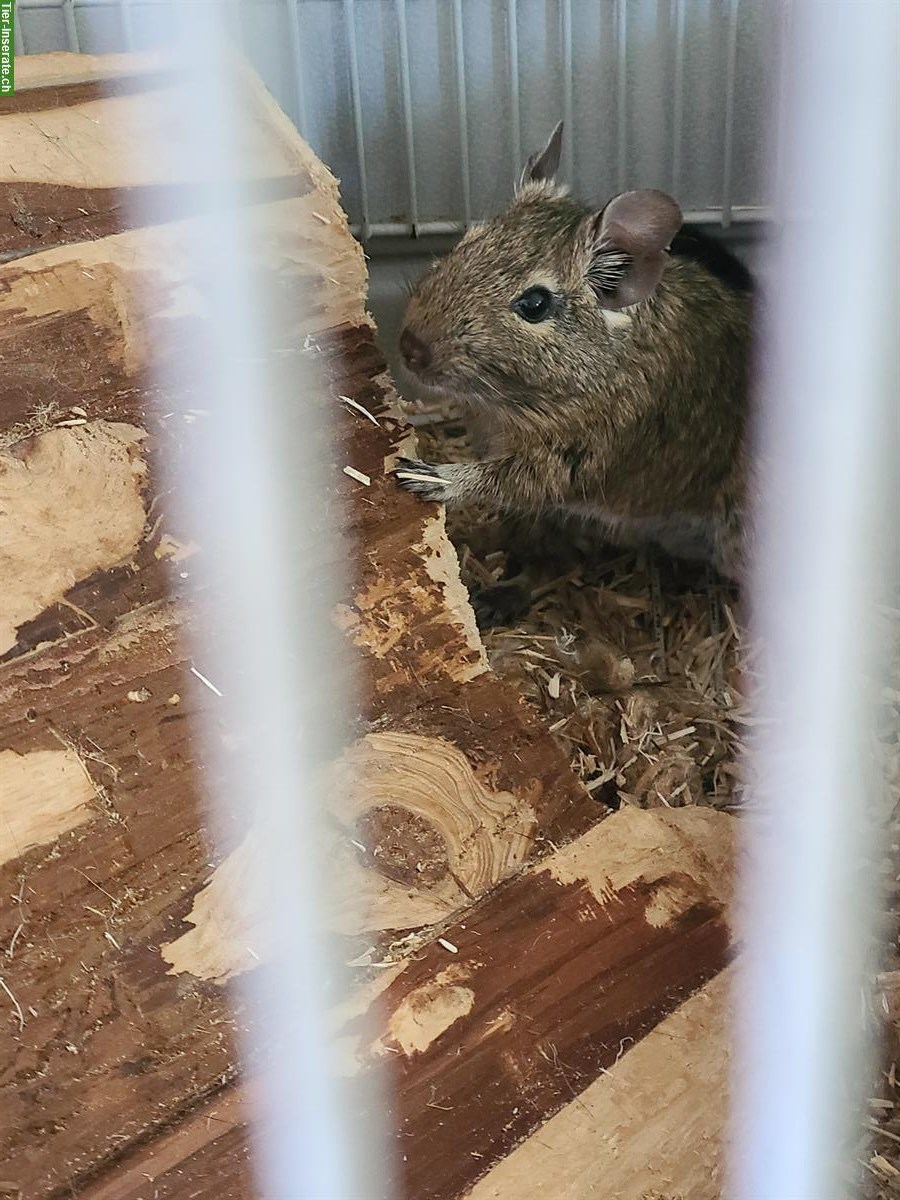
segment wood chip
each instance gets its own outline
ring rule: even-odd
[[[691,725],[678,730],[675,732],[667,736],[667,741],[671,743],[681,739],[690,734],[695,732],[695,727]]]
[[[365,417],[375,425],[380,428],[380,423],[376,417],[367,409],[357,401],[350,397],[345,395],[340,395],[339,400],[345,403]]]
[[[223,693],[204,675],[193,666],[190,669],[193,675],[210,690],[219,697],[223,697]]]
[[[343,473],[361,484],[367,486],[371,486],[371,478],[366,474],[361,472],[350,466],[343,467]]]

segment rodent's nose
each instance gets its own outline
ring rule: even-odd
[[[425,369],[430,365],[432,357],[430,347],[408,328],[404,328],[400,335],[399,344],[402,357],[406,366],[413,370]]]

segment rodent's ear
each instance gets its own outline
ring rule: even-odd
[[[658,190],[640,190],[621,194],[610,201],[604,210],[586,219],[582,232],[588,254],[587,278],[597,295],[601,306],[612,309],[622,309],[648,298],[656,288],[665,267],[666,251],[683,223],[681,208],[670,196]]]
[[[518,185],[520,189],[530,183],[553,181],[560,164],[563,124],[561,120],[555,127],[543,149],[531,155],[524,166]]]

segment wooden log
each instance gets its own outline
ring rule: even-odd
[[[691,808],[663,816],[628,808],[491,894],[406,965],[376,1002],[385,1031],[373,1042],[353,1042],[357,1021],[345,1027],[348,1056],[361,1065],[381,1062],[391,1082],[405,1196],[419,1200],[460,1197],[491,1167],[616,1063],[670,1013],[723,969],[730,954],[726,909],[731,888],[730,818]]]
[[[732,967],[711,980],[626,1053],[567,1106],[516,1148],[466,1193],[465,1200],[540,1200],[551,1195],[557,1200],[579,1200],[596,1195],[610,1200],[719,1200],[724,1195],[726,1151],[723,1129],[730,1089],[731,1045],[729,1019],[733,974]]]
[[[136,56],[130,71],[120,55],[105,75],[98,56],[87,68],[71,65],[72,78],[67,77],[65,56],[56,55],[55,62],[26,67],[26,86],[4,100],[0,123],[4,154],[0,164],[0,256],[8,259],[47,248],[97,239],[147,221],[169,221],[205,210],[209,202],[199,187],[200,175],[171,179],[168,156],[156,152],[171,136],[170,121],[179,88],[184,92],[183,103],[190,103],[190,95],[171,68],[147,56]],[[242,179],[248,177],[255,204],[311,193],[325,178],[313,158],[298,154],[299,141],[284,115],[238,62],[234,71],[235,85],[242,86],[248,103],[235,165]],[[138,138],[145,153],[135,152]]]
[[[204,317],[182,263],[202,214],[144,229],[123,201],[128,187],[182,188],[189,180],[128,178],[120,153],[125,108],[152,123],[164,80],[124,61],[28,60],[34,83],[0,113],[0,186],[35,185],[23,207],[5,190],[15,259],[0,267],[0,348],[8,387],[0,401],[0,474],[6,530],[0,600],[5,626],[0,682],[0,809],[6,831],[0,886],[14,901],[0,912],[4,1017],[0,1037],[0,1157],[3,1181],[31,1198],[78,1192],[171,1130],[197,1138],[199,1111],[237,1076],[234,1029],[243,1016],[222,985],[225,978],[255,965],[248,955],[197,956],[197,930],[249,832],[244,814],[233,813],[218,845],[209,837],[200,796],[196,725],[216,715],[216,696],[194,672],[186,634],[190,622],[207,619],[191,578],[196,540],[169,515],[159,455],[192,455],[203,438],[203,424],[165,416],[191,404],[160,393],[149,364],[195,333]],[[336,620],[358,659],[362,683],[350,746],[334,771],[359,775],[360,796],[334,806],[335,837],[349,886],[368,892],[374,908],[365,922],[335,915],[351,958],[368,962],[404,932],[428,940],[422,921],[448,920],[526,861],[586,831],[603,812],[583,791],[535,715],[489,672],[440,514],[397,489],[385,471],[406,436],[364,306],[365,266],[337,204],[337,186],[258,86],[247,79],[247,104],[260,128],[259,193],[246,216],[277,292],[285,344],[301,354],[309,341],[324,371],[319,403],[334,414],[336,428],[327,503],[344,505],[348,533],[359,547]],[[35,130],[69,139],[88,105],[95,133],[64,170],[53,146],[38,153]],[[230,1151],[204,1142],[194,1155],[212,1181],[246,1158],[237,1133]],[[388,764],[404,785],[389,797],[372,775],[375,763]],[[92,224],[70,223],[71,188],[80,189]],[[373,477],[365,498],[341,469],[350,462]],[[350,395],[379,418],[378,428],[338,399]],[[85,91],[111,75],[119,81],[111,96]],[[288,198],[272,199],[266,187],[289,178]],[[316,237],[300,232],[314,207]],[[410,747],[428,751],[412,771]]]
[[[574,1200],[596,1194],[615,1200],[646,1200],[647,1196],[712,1200],[720,1194],[722,1167],[721,1123],[728,1073],[729,906],[732,884],[732,817],[700,809],[645,812],[628,808],[496,889],[355,1000],[340,1029],[346,1070],[350,1074],[382,1070],[390,1079],[401,1200],[503,1200],[551,1196]],[[196,1121],[132,1156],[119,1177],[107,1179],[84,1200],[136,1200],[149,1175],[159,1197],[190,1196],[213,1161],[222,1170],[216,1181],[228,1195],[246,1195],[245,1126],[252,1107],[245,1084],[205,1111],[223,1126]]]

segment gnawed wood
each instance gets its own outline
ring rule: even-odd
[[[389,1073],[395,1098],[392,1118],[401,1177],[399,1200],[578,1200],[596,1194],[612,1200],[646,1200],[646,1196],[714,1200],[721,1191],[723,1114],[728,1092],[729,898],[732,887],[734,818],[707,810],[641,811],[628,808],[489,894],[373,986],[367,1000],[342,1020],[343,1071],[363,1075],[375,1065]],[[163,1198],[203,1194],[205,1172],[216,1162],[221,1186],[237,1196],[247,1176],[240,1149],[246,1142],[252,1090],[247,1083],[227,1096],[227,1129],[163,1137],[155,1170],[153,1146],[132,1158],[120,1188],[113,1179],[85,1200],[138,1200],[134,1184],[143,1170]],[[620,865],[621,851],[632,842],[645,848],[643,864]],[[662,895],[667,918],[661,925],[655,912]]]
[[[395,1097],[394,1122],[403,1159],[404,1195],[415,1200],[448,1200],[457,1196],[601,1075],[691,995],[715,977],[728,962],[730,941],[726,908],[732,884],[733,818],[703,809],[647,812],[626,808],[548,859],[501,885],[410,960],[376,1002],[388,1031],[370,1045],[360,1035],[357,1063],[383,1062]],[[415,1020],[415,998],[426,996],[430,1010],[453,1020],[427,1022],[432,1041]],[[621,865],[621,848],[633,839],[652,851]],[[661,896],[668,916],[664,923],[656,919]],[[462,1004],[462,989],[473,995]]]
[[[341,834],[332,848],[339,882],[335,888],[333,924],[339,932],[351,933],[409,929],[444,921],[520,867],[531,855],[539,818],[527,802],[513,793],[486,789],[463,754],[450,741],[404,733],[371,733],[347,750],[328,775],[325,790]]]
[[[724,1184],[723,1114],[727,1112],[730,1077],[731,1043],[729,1020],[733,970],[726,970],[697,992],[634,1046],[624,1046],[621,1058],[577,1097],[507,1156],[465,1195],[465,1200],[578,1200],[597,1195],[605,1200],[721,1200]]]
[[[435,977],[406,994],[391,1014],[385,1033],[371,1045],[375,1055],[386,1055],[399,1049],[408,1057],[423,1052],[455,1023],[468,1015],[476,1002],[476,994],[466,983],[471,973],[463,966],[453,963],[439,972]]]
[[[15,645],[17,627],[63,597],[78,579],[114,566],[134,553],[143,534],[146,517],[142,489],[146,468],[139,448],[144,432],[134,426],[99,421],[77,427],[51,429],[18,446],[16,454],[0,452],[0,594],[3,600],[0,621],[0,656]]]
[[[487,668],[487,657],[480,637],[467,591],[460,578],[458,558],[454,547],[447,536],[444,512],[442,508],[426,524],[423,530],[422,545],[425,553],[424,566],[427,577],[442,587],[444,605],[450,611],[458,614],[460,625],[465,632],[468,643],[480,656],[477,664],[473,664],[469,678]]]
[[[692,806],[662,813],[627,807],[627,821],[621,814],[605,822],[603,828],[604,856],[597,857],[592,838],[584,838],[566,848],[548,863],[548,869],[560,884],[585,884],[599,903],[604,904],[639,877],[654,869],[668,877],[667,885],[657,889],[646,911],[647,921],[660,928],[674,920],[696,897],[691,891],[694,879],[699,879],[699,894],[711,895],[725,912],[731,907],[734,864],[733,822],[721,820],[708,809]],[[648,867],[656,859],[655,868]]]
[[[146,1138],[190,1108],[236,1071],[231,1004],[217,985],[170,973],[159,949],[190,930],[187,918],[215,863],[204,829],[191,731],[202,711],[215,712],[216,697],[191,674],[178,606],[159,602],[141,605],[140,574],[123,581],[85,584],[96,590],[85,610],[102,616],[102,622],[11,660],[0,670],[0,744],[21,754],[73,745],[109,803],[53,847],[10,863],[0,885],[13,896],[27,877],[25,923],[5,977],[27,1013],[21,1036],[11,1021],[0,1047],[11,1067],[0,1085],[0,1154],[8,1174],[40,1197],[113,1163],[131,1142]],[[486,672],[462,686],[454,682],[451,651],[439,687],[424,692],[415,681],[420,645],[413,608],[389,666],[395,682],[383,695],[368,691],[360,701],[359,722],[456,745],[478,782],[471,789],[514,795],[519,807],[536,815],[535,850],[569,837],[591,822],[597,810],[575,783],[533,714]],[[350,378],[357,395],[385,394],[371,381],[383,369],[367,327],[339,340],[343,387]],[[441,594],[441,584],[429,579],[412,548],[429,513],[383,480],[386,514],[407,534],[403,571],[421,572],[423,586]],[[377,544],[378,527],[368,504],[352,517],[370,544]],[[0,924],[0,946],[10,943],[24,915],[13,908]],[[38,1102],[47,1127],[39,1140],[31,1134],[31,1113]],[[347,412],[340,417],[349,437],[363,438],[362,423]],[[240,814],[234,814],[234,841],[246,833]],[[32,1080],[36,1062],[43,1072],[37,1097]],[[59,959],[44,957],[46,946],[58,946]],[[134,604],[116,617],[112,604]],[[445,628],[452,631],[458,618],[447,613]],[[365,455],[382,452],[357,441]]]
[[[0,116],[0,136],[5,152],[0,161],[0,252],[8,256],[42,247],[105,237],[120,230],[206,211],[210,198],[190,189],[201,181],[202,166],[184,159],[179,162],[180,178],[172,178],[173,156],[164,151],[171,142],[172,113],[192,102],[191,84],[171,71],[156,69],[89,82],[57,83],[27,89],[6,100]],[[233,131],[237,143],[236,178],[247,182],[247,201],[257,203],[316,192],[325,199],[330,174],[308,153],[263,88],[254,85],[241,62],[234,65],[234,85],[244,84],[246,99],[241,121]]]
[[[90,417],[142,418],[157,424],[170,409],[185,410],[184,399],[174,402],[148,374],[153,366],[161,370],[198,333],[203,317],[200,292],[185,270],[201,217],[103,237],[98,241],[45,251],[4,266],[0,291],[0,356],[4,369],[5,389],[0,401],[0,433],[14,429],[18,437],[27,436],[42,412],[63,420],[70,406],[82,406]],[[255,267],[269,273],[285,344],[300,354],[305,338],[361,316],[359,297],[366,283],[361,249],[349,239],[316,241],[297,232],[310,227],[310,209],[339,213],[335,197],[327,195],[284,200],[247,210],[246,224],[256,252]],[[17,351],[25,339],[30,353],[24,359]],[[145,403],[152,381],[156,403]]]
[[[58,749],[19,754],[10,750],[0,751],[0,864],[19,858],[38,846],[54,843],[63,835],[92,817],[91,804],[95,799],[95,786],[74,749]]]
[[[394,573],[387,575],[377,569],[367,573],[366,582],[349,604],[339,606],[336,616],[338,626],[362,652],[388,662],[401,640],[407,635],[411,612],[416,614],[418,627],[417,634],[422,643],[433,648],[433,660],[419,656],[427,677],[447,659],[448,643],[444,635],[434,636],[427,626],[435,621],[440,629],[446,629],[448,612],[454,617],[456,644],[449,645],[460,666],[454,677],[462,683],[487,669],[487,661],[468,598],[460,579],[456,552],[446,535],[443,512],[427,515],[420,542],[410,549],[421,561],[427,580],[417,573],[405,578]],[[386,676],[380,686],[390,687],[390,677]],[[427,579],[439,586],[429,589]]]
[[[263,939],[268,931],[264,913],[257,908],[248,916],[247,908],[252,902],[249,886],[254,874],[254,863],[260,852],[258,839],[251,834],[216,867],[209,882],[196,895],[185,922],[190,928],[175,940],[160,946],[160,954],[172,974],[190,974],[196,978],[222,984],[230,978],[252,969],[272,952]]]
[[[482,785],[465,756],[449,741],[401,733],[370,733],[346,750],[326,775],[320,792],[329,798],[331,817],[323,852],[333,864],[334,888],[325,912],[332,930],[347,936],[409,930],[446,921],[521,866],[532,854],[538,818],[527,802],[508,792],[491,792]],[[173,972],[220,982],[248,970],[267,957],[265,912],[247,913],[252,863],[261,850],[253,830],[216,870],[207,886],[199,893],[186,920],[193,928],[160,950]]]

